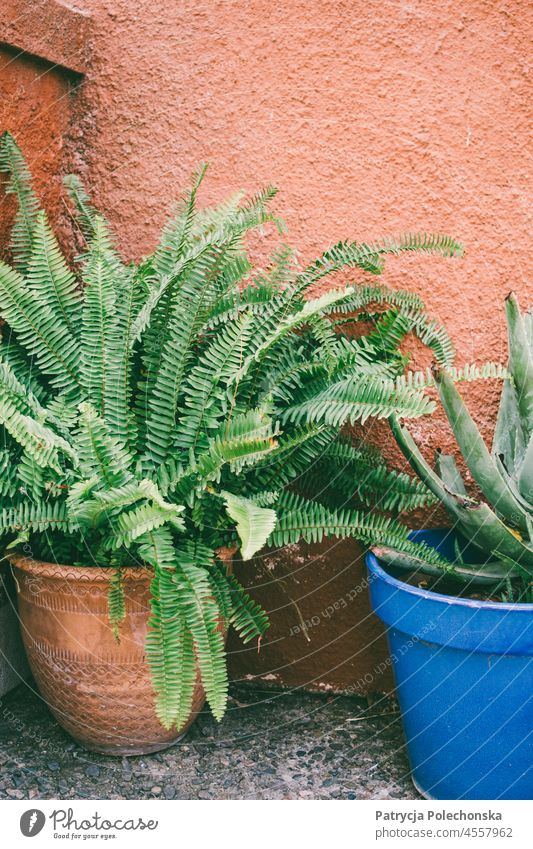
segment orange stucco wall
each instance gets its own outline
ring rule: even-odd
[[[200,200],[214,201],[240,187],[252,190],[270,181],[282,188],[276,207],[289,224],[289,241],[300,249],[302,262],[340,238],[370,238],[412,229],[448,232],[463,239],[468,250],[464,260],[406,257],[390,259],[384,281],[422,294],[432,315],[445,322],[457,342],[459,361],[504,357],[503,297],[512,286],[526,303],[532,301],[531,262],[528,246],[531,93],[527,73],[533,11],[527,0],[337,0],[289,0],[283,3],[246,0],[78,0],[92,17],[92,34],[81,103],[85,160],[75,159],[97,201],[111,219],[125,255],[136,258],[151,249],[166,212],[198,160],[209,159],[212,165]],[[260,575],[262,601],[275,610],[272,629],[259,658],[250,651],[233,654],[235,675],[250,674],[259,668],[269,681],[344,687],[379,666],[385,655],[379,627],[362,601],[327,616],[321,614],[359,583],[362,568],[353,564],[354,548],[332,545],[317,558],[302,550],[284,555],[285,586],[307,619],[317,614],[321,624],[309,630],[310,642],[290,629],[299,622],[295,607]],[[498,387],[472,389],[473,406],[483,427],[489,430]],[[415,430],[426,445],[446,438],[443,428],[432,438],[424,421]],[[262,259],[275,240],[268,234],[253,241],[255,254]],[[267,575],[276,576],[275,561],[264,561]],[[381,670],[376,679],[377,687],[391,680]],[[386,439],[384,428],[374,428],[375,438]]]

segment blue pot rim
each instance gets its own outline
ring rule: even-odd
[[[505,612],[518,611],[528,611],[533,613],[533,603],[521,603],[499,602],[478,600],[443,594],[413,586],[401,580],[390,575],[380,564],[379,560],[373,552],[369,551],[366,556],[367,567],[374,576],[395,589],[419,597],[448,605],[455,604],[470,609],[479,608]]]
[[[428,643],[466,651],[502,655],[526,655],[533,659],[533,604],[483,601],[443,594],[412,586],[389,574],[381,565],[375,555],[369,552],[366,559],[369,572],[369,589],[373,609],[382,621],[389,627]],[[415,530],[410,537],[415,540],[422,540],[445,553],[450,546],[454,531],[449,529]]]

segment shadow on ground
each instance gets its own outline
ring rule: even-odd
[[[201,715],[185,739],[168,751],[147,756],[116,758],[88,753],[72,741],[59,727],[32,687],[23,684],[0,701],[0,799],[87,799],[419,799],[411,784],[396,703],[387,698],[368,706],[366,700],[349,697],[322,696],[299,692],[258,690],[245,686],[232,687],[227,715],[219,726],[206,711]]]

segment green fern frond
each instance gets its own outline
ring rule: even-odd
[[[35,225],[40,205],[32,187],[32,177],[25,160],[13,136],[7,130],[0,138],[0,172],[9,175],[9,180],[5,188],[6,192],[17,196],[18,208],[12,230],[10,245],[13,255],[15,267],[22,273],[26,272],[31,254]]]
[[[394,413],[403,418],[416,418],[431,412],[435,407],[434,402],[423,394],[409,387],[397,387],[394,381],[370,377],[359,380],[353,377],[339,381],[311,398],[286,409],[281,416],[282,423],[289,422],[298,424],[304,421],[338,428],[348,422],[353,425],[357,420],[364,424],[369,417],[380,418],[388,417]]]
[[[180,531],[184,530],[184,523],[180,514],[184,508],[178,505],[169,505],[165,507],[154,503],[150,504],[147,503],[133,508],[127,511],[121,512],[116,521],[111,522],[111,529],[106,542],[106,547],[116,549],[120,548],[129,549],[134,541],[167,524]]]
[[[452,341],[445,328],[434,320],[430,319],[422,312],[407,317],[412,319],[413,324],[412,328],[414,332],[422,342],[432,350],[437,362],[442,365],[451,366],[455,357],[455,349]]]
[[[185,467],[180,462],[170,461],[160,466],[157,477],[162,493],[173,492],[185,501],[194,489],[204,489],[211,481],[218,480],[224,466],[229,465],[233,470],[238,471],[247,465],[252,465],[260,458],[273,451],[276,445],[271,421],[261,409],[248,411],[244,414],[234,416],[231,420],[222,424],[218,434],[208,441],[207,449],[196,460],[193,456],[189,458],[191,462]]]
[[[375,344],[376,348],[384,351],[391,352],[397,350],[413,326],[413,322],[404,314],[394,309],[389,309],[381,315],[377,322],[374,330],[366,339],[371,344]]]
[[[54,313],[38,295],[27,286],[24,280],[19,274],[4,263],[0,261],[0,315],[17,334],[17,341],[34,357],[41,371],[59,391],[68,391],[76,395],[80,390],[78,345],[64,325],[57,321]]]
[[[188,375],[185,386],[183,404],[186,410],[177,424],[175,445],[181,449],[195,448],[202,433],[207,435],[220,426],[220,420],[227,414],[229,403],[226,394],[227,385],[241,367],[252,328],[251,317],[244,316],[223,328],[206,349]]]
[[[229,492],[222,490],[220,494],[226,505],[226,511],[236,525],[236,529],[241,545],[241,555],[243,560],[251,559],[254,555],[258,551],[265,545],[266,541],[276,525],[276,513],[273,509],[259,506],[252,501]]]
[[[47,412],[33,392],[31,386],[31,382],[22,382],[17,375],[12,365],[4,356],[4,349],[0,347],[0,397],[10,401],[20,413],[30,415],[43,421],[46,417]]]
[[[11,436],[40,467],[53,469],[61,474],[61,465],[60,458],[61,454],[68,456],[74,464],[78,465],[78,458],[76,452],[68,442],[45,425],[28,415],[21,414],[16,407],[0,390],[0,422]]]
[[[109,579],[108,600],[108,614],[114,637],[118,643],[120,640],[120,626],[126,617],[123,577],[122,571],[119,567],[112,571]]]
[[[340,242],[323,254],[297,278],[294,288],[294,297],[300,295],[324,276],[347,267],[355,267],[374,274],[380,274],[383,269],[383,256],[387,254],[397,254],[406,251],[440,254],[442,256],[462,256],[463,248],[461,244],[448,236],[413,233],[396,238],[386,239],[372,243]]]
[[[321,504],[291,493],[283,493],[276,506],[278,513],[278,524],[268,540],[268,545],[278,547],[304,540],[307,544],[321,542],[324,537],[334,536],[339,539],[354,537],[365,544],[378,543],[392,547],[399,551],[429,558],[428,562],[449,566],[448,561],[427,545],[412,542],[408,539],[409,529],[390,518],[365,511],[344,509],[332,510]]]
[[[357,314],[371,305],[384,305],[397,308],[403,311],[422,311],[424,307],[422,300],[417,294],[403,290],[392,290],[384,284],[367,284],[354,286],[354,293],[341,304],[337,305],[327,312],[343,315],[350,314],[349,321],[353,321]]]
[[[133,480],[123,486],[102,490],[97,489],[99,481],[95,474],[93,477],[76,483],[70,487],[67,503],[72,514],[81,522],[87,522],[93,527],[97,527],[105,521],[117,516],[120,511],[141,501],[152,502],[168,516],[168,511],[179,513],[183,508],[178,509],[174,504],[166,502],[155,484],[147,479],[139,481]]]
[[[240,313],[245,312],[249,314],[261,316],[265,309],[266,305],[271,303],[276,294],[272,285],[268,282],[248,286],[242,290],[231,291],[215,301],[210,310],[203,331],[212,330],[218,326],[236,320]]]
[[[506,367],[494,362],[489,362],[479,366],[472,363],[460,368],[454,367],[447,367],[446,372],[454,382],[471,382],[479,380],[493,379],[504,380],[509,379],[509,373]],[[407,373],[396,378],[396,385],[400,388],[408,388],[425,389],[435,385],[432,369],[428,368],[427,369],[418,371],[408,371]]]
[[[231,619],[231,623],[245,644],[252,640],[262,637],[270,625],[268,616],[261,606],[255,602],[243,588],[234,576],[230,575],[227,580],[230,589],[233,611]]]
[[[343,424],[383,416],[414,417],[432,411],[433,403],[423,391],[431,382],[425,373],[406,374],[405,335],[417,333],[440,364],[452,364],[453,348],[445,331],[426,316],[421,299],[413,293],[365,284],[304,299],[311,286],[338,270],[349,268],[380,275],[385,254],[412,251],[457,255],[461,247],[448,237],[418,235],[372,243],[339,242],[302,270],[289,246],[282,245],[265,267],[253,271],[245,239],[251,229],[283,224],[269,206],[277,191],[270,186],[248,199],[240,195],[212,208],[197,210],[197,193],[206,167],[201,166],[152,254],[137,264],[122,262],[108,223],[97,213],[76,177],[65,179],[86,245],[76,276],[69,269],[32,189],[30,173],[12,137],[0,140],[0,167],[19,203],[12,245],[18,271],[0,262],[0,316],[6,324],[0,343],[0,532],[12,549],[29,541],[36,556],[58,562],[89,562],[110,568],[109,607],[111,625],[117,637],[126,612],[122,565],[134,563],[153,569],[151,611],[146,653],[153,681],[157,714],[165,727],[182,729],[190,719],[194,696],[202,685],[217,720],[226,705],[225,630],[231,624],[246,641],[260,638],[268,626],[267,616],[217,558],[217,549],[240,543],[244,560],[266,545],[351,536],[431,561],[439,555],[408,540],[408,529],[378,512],[430,504],[434,497],[405,474],[389,470],[378,451],[353,446],[338,434]],[[360,319],[376,328],[358,335],[346,324]],[[468,367],[454,377],[470,380],[490,372]],[[317,492],[314,500],[294,494],[294,489]]]
[[[167,276],[171,274],[182,255],[185,246],[189,244],[193,227],[197,193],[207,170],[207,163],[202,163],[197,170],[191,181],[191,188],[181,199],[176,212],[163,228],[160,241],[153,255],[153,267],[160,276]]]
[[[250,288],[269,289],[273,295],[278,293],[283,289],[293,282],[298,272],[296,264],[296,253],[292,247],[286,244],[282,244],[280,248],[274,251],[270,259],[269,265],[267,269],[255,275],[252,279]]]
[[[211,250],[199,259],[190,270],[187,280],[181,284],[180,297],[173,306],[168,327],[168,335],[162,346],[156,362],[147,364],[149,368],[154,367],[156,371],[153,377],[153,389],[146,401],[146,441],[145,462],[149,465],[160,463],[167,459],[172,442],[179,396],[194,353],[194,343],[204,320],[211,286],[219,265],[225,253],[224,249],[213,246]]]
[[[163,726],[168,729],[174,725],[180,729],[190,717],[196,679],[196,662],[191,634],[186,624],[179,597],[178,588],[175,581],[176,555],[172,538],[168,529],[162,528],[146,536],[140,547],[140,553],[144,560],[155,568],[151,589],[151,614],[146,642],[146,651],[156,698],[156,712]]]
[[[211,586],[212,592],[222,619],[224,629],[228,630],[233,614],[233,603],[229,583],[229,579],[226,573],[226,566],[216,559],[215,561],[207,565],[208,576]]]
[[[133,464],[132,459],[123,444],[110,435],[105,423],[91,404],[83,403],[80,407],[79,426],[75,438],[75,446],[79,454],[81,471],[85,478],[90,478],[95,475],[101,483],[101,487],[113,488],[123,486],[132,480],[132,474],[130,470]]]
[[[173,578],[184,619],[193,639],[194,646],[207,699],[215,718],[220,720],[224,714],[227,698],[228,683],[225,659],[224,637],[221,628],[221,615],[212,593],[212,588],[205,569],[214,559],[214,553],[205,547],[189,543],[179,547],[177,551],[177,565]]]
[[[4,447],[0,449],[0,498],[12,501],[16,500],[20,493],[21,480],[18,478],[16,465],[13,461],[14,455],[14,451]]]
[[[405,332],[412,331],[432,350],[438,362],[447,365],[452,365],[455,353],[453,343],[444,327],[428,317],[424,311],[422,302],[418,296],[402,290],[393,291],[383,286],[363,286],[357,288],[353,296],[348,299],[335,310],[336,315],[344,315],[349,314],[348,322],[353,322],[360,312],[371,305],[387,305],[396,308],[398,316],[395,327],[398,331],[405,328]],[[398,345],[402,340],[401,331],[397,338]],[[343,323],[336,317],[335,324]],[[388,320],[393,320],[390,313]],[[385,325],[381,325],[382,333]]]
[[[290,434],[286,434],[280,437],[278,444],[270,453],[258,462],[254,468],[246,477],[247,487],[253,492],[272,491],[276,488],[281,488],[298,481],[303,474],[310,469],[335,438],[337,430],[320,425],[310,425],[306,424],[298,427]]]
[[[98,214],[92,205],[89,198],[82,185],[80,179],[75,175],[71,174],[65,176],[63,181],[69,195],[76,209],[76,216],[82,233],[87,244],[94,238],[96,230],[96,225]]]
[[[43,532],[50,529],[55,530],[61,530],[66,533],[71,533],[78,529],[77,522],[69,515],[65,504],[61,502],[41,502],[36,504],[25,500],[24,504],[14,507],[5,507],[0,510],[0,535],[18,532],[24,530],[34,532]]]
[[[433,495],[419,480],[404,473],[389,469],[383,459],[376,451],[364,446],[354,448],[352,444],[337,440],[329,446],[316,463],[307,470],[300,482],[306,492],[312,492],[313,496],[328,504],[350,503],[354,500],[359,503],[385,511],[399,511],[412,510],[432,505],[438,501]]]
[[[134,359],[132,355],[134,346],[133,331],[133,321],[145,296],[142,279],[134,274],[122,271],[119,267],[115,273],[115,279],[122,280],[122,291],[118,292],[114,314],[114,319],[106,339],[105,382],[103,389],[103,407],[106,422],[112,435],[125,445],[128,451],[135,453],[137,449],[138,433],[138,424],[133,408]]]
[[[113,346],[113,332],[116,322],[116,303],[117,297],[114,276],[116,270],[114,254],[103,219],[97,218],[95,224],[95,234],[90,244],[83,271],[84,291],[84,302],[82,316],[81,351],[81,380],[85,396],[95,407],[99,413],[105,415],[105,399],[107,392],[107,383]]]
[[[278,321],[276,327],[271,328],[265,339],[258,338],[259,342],[252,353],[245,358],[242,366],[233,378],[233,382],[241,380],[247,373],[254,362],[261,360],[274,346],[297,329],[307,324],[325,312],[333,304],[342,302],[352,294],[352,289],[348,287],[340,290],[333,290],[315,299],[309,300],[297,310],[293,310],[290,314]]]
[[[382,263],[378,255],[366,251],[362,251],[357,243],[344,241],[338,243],[326,251],[302,272],[297,277],[291,289],[291,294],[294,299],[299,299],[305,291],[320,281],[323,277],[346,268],[358,268],[369,273],[380,274],[382,269]]]
[[[4,324],[0,329],[0,356],[9,366],[20,382],[38,399],[41,404],[49,403],[49,392],[32,357],[18,341],[11,328]]]
[[[372,243],[365,243],[359,246],[364,251],[368,251],[371,255],[398,254],[404,252],[431,253],[446,257],[462,257],[464,253],[464,246],[458,240],[443,234],[429,234],[422,232],[406,233],[398,237],[387,237]]]
[[[37,214],[33,232],[32,245],[27,274],[28,286],[54,314],[57,322],[61,322],[73,339],[78,339],[81,314],[81,299],[75,277],[68,267],[53,233],[49,225],[44,210]]]

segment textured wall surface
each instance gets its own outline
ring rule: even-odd
[[[411,229],[446,231],[463,239],[468,249],[465,259],[449,261],[428,257],[403,257],[390,260],[383,280],[423,294],[430,312],[446,323],[456,340],[460,362],[505,356],[502,298],[512,286],[526,302],[532,300],[531,256],[527,254],[529,182],[529,90],[527,73],[532,11],[527,0],[379,0],[290,0],[282,4],[248,0],[79,0],[93,18],[91,52],[83,98],[84,159],[74,147],[72,159],[114,225],[125,255],[136,258],[151,248],[169,207],[199,159],[213,163],[200,200],[213,201],[240,187],[252,190],[270,181],[282,188],[276,207],[289,224],[289,241],[300,249],[302,263],[339,238],[369,238]],[[347,595],[361,578],[360,566],[353,566],[355,547],[332,545],[318,557],[305,549],[266,559],[256,576],[262,600],[274,610],[273,626],[259,656],[232,645],[235,675],[250,673],[259,666],[267,680],[345,688],[382,664],[385,657],[377,623],[369,618],[363,597],[329,617],[322,612]],[[470,390],[480,423],[488,429],[498,388],[486,385]],[[310,642],[292,630],[298,615],[289,597],[297,601],[305,618],[319,616],[321,624],[309,629]],[[431,439],[426,421],[415,428],[426,445],[447,439],[444,427]],[[257,257],[263,257],[274,242],[269,234],[253,243]],[[263,578],[265,568],[272,579],[284,572],[286,594]],[[387,440],[385,427],[372,428],[377,441]],[[378,674],[378,687],[389,679]]]
[[[55,0],[3,0],[0,21],[0,132],[7,130],[14,134],[26,157],[35,181],[35,187],[65,245],[71,241],[71,233],[62,198],[62,175],[70,165],[79,162],[78,152],[83,125],[83,116],[77,112],[78,97],[90,44],[89,34],[90,14]],[[0,197],[0,254],[7,255],[6,242],[15,209],[13,198],[2,193]]]
[[[60,221],[62,208],[61,195],[61,172],[65,165],[65,139],[68,134],[71,116],[71,93],[76,84],[64,71],[32,56],[22,55],[20,51],[0,44],[0,131],[8,130],[14,134],[26,155],[35,180],[35,187],[56,224]],[[2,255],[5,251],[7,236],[15,210],[14,199],[1,193],[0,198],[0,235]]]
[[[58,0],[3,0],[0,21],[0,41],[27,53],[48,61],[52,65],[80,73],[85,71],[89,48],[90,14]]]

